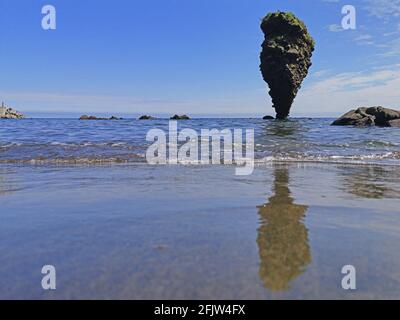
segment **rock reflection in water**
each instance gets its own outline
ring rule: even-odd
[[[347,192],[358,197],[372,199],[395,198],[400,198],[400,190],[398,187],[398,181],[400,181],[400,175],[396,170],[392,170],[392,168],[386,168],[383,166],[358,166],[354,167],[343,167],[342,170],[344,181],[344,187]]]
[[[298,136],[301,135],[306,129],[299,121],[295,120],[286,120],[284,121],[280,120],[276,120],[273,122],[269,122],[263,126],[263,132],[270,136],[287,137],[292,137],[296,139],[300,138],[302,138]]]
[[[11,183],[8,180],[5,174],[1,169],[0,171],[0,196],[4,196],[9,194],[16,190],[15,186]]]
[[[308,207],[304,205],[294,204],[289,187],[289,173],[287,167],[276,167],[274,174],[274,186],[273,190],[274,194],[269,200],[267,204],[258,207],[261,225],[258,230],[257,244],[259,249],[260,261],[259,275],[265,287],[270,290],[275,291],[283,291],[288,289],[291,281],[295,279],[304,272],[307,266],[312,260],[308,237],[308,231],[303,222]]]

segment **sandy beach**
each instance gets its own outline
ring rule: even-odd
[[[232,175],[232,166],[151,166],[143,164],[91,166],[58,166],[2,165],[0,172],[1,223],[0,228],[1,281],[0,298],[5,299],[280,299],[318,299],[322,298],[343,299],[400,299],[400,224],[398,207],[400,194],[398,167],[387,166],[316,164],[275,164],[257,166],[252,177],[239,177]],[[51,264],[57,267],[57,291],[42,291],[40,269],[44,264]],[[344,291],[341,286],[341,267],[349,264],[357,266],[357,291]]]

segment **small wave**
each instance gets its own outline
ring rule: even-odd
[[[255,165],[259,165],[275,163],[316,163],[349,164],[372,165],[374,164],[381,165],[400,166],[400,152],[389,152],[384,154],[341,156],[343,155],[320,156],[301,155],[289,156],[267,156],[262,158],[258,158],[254,160]],[[55,164],[86,164],[84,165],[123,163],[147,163],[145,155],[141,153],[132,153],[121,155],[99,156],[95,155],[91,156],[50,157],[21,158],[21,159],[11,158],[0,159],[0,163],[7,164],[32,164],[36,165]],[[193,164],[190,162],[180,162],[178,163],[182,165]],[[231,163],[224,163],[223,158],[220,165],[232,165]],[[200,165],[204,165],[204,163],[199,163]],[[233,164],[236,165],[234,160]]]
[[[131,155],[117,156],[89,156],[67,157],[57,157],[53,158],[49,157],[26,158],[20,159],[0,159],[0,163],[7,164],[31,164],[35,165],[56,164],[66,164],[64,165],[73,164],[88,164],[86,165],[95,164],[103,164],[122,163],[141,162],[145,162],[145,156],[141,154],[129,154]]]
[[[387,147],[397,147],[398,145],[397,143],[385,141],[377,140],[369,140],[365,141],[366,145],[374,147],[382,147],[380,146]]]
[[[2,145],[0,145],[0,149],[6,149],[14,147],[18,147],[22,146],[22,143],[18,143],[12,142],[14,143],[9,143]]]
[[[383,154],[359,155],[351,155],[345,156],[341,155],[319,156],[305,156],[301,155],[295,156],[268,156],[260,159],[256,159],[254,163],[258,164],[278,162],[311,162],[324,163],[347,164],[370,164],[391,165],[400,166],[400,152],[388,152]]]

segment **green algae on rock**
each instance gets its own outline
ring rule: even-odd
[[[261,28],[265,36],[260,57],[261,63],[260,67],[263,78],[268,84],[270,89],[269,93],[272,99],[273,105],[276,111],[277,119],[284,119],[289,116],[291,107],[304,79],[307,75],[309,69],[312,64],[311,59],[315,44],[304,23],[296,17],[293,13],[283,12],[277,12],[275,13],[269,13],[262,21]]]

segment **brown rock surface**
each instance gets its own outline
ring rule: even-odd
[[[283,119],[288,118],[292,104],[311,65],[311,59],[315,44],[304,23],[291,13],[281,12],[269,13],[262,21],[261,28],[265,36],[260,57],[261,63],[260,67],[263,78],[268,84],[270,89],[269,93],[272,98],[273,106],[276,111],[276,119]]]
[[[400,120],[400,111],[395,110],[378,106],[380,107],[361,107],[355,110],[351,110],[332,123],[332,125],[343,126],[349,125],[364,126],[374,125],[378,126],[387,127],[398,127]]]

